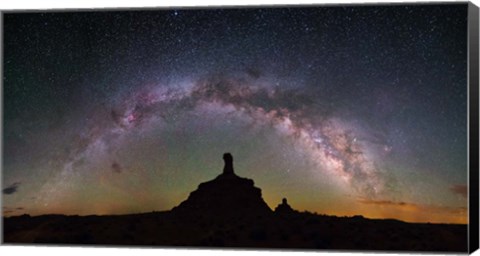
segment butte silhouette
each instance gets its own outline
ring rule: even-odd
[[[233,162],[233,156],[229,153],[223,154],[224,165],[223,173],[219,175],[214,179],[200,184],[197,190],[191,192],[188,198],[177,206],[172,209],[173,214],[182,216],[218,219],[227,219],[249,217],[257,217],[271,215],[272,211],[262,198],[261,189],[254,186],[254,180],[240,177],[234,173]]]

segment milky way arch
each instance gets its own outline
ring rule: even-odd
[[[128,95],[120,98],[111,108],[108,117],[103,110],[103,123],[96,122],[88,127],[76,142],[76,149],[69,157],[60,175],[61,183],[65,183],[70,175],[85,158],[89,159],[108,154],[108,144],[132,135],[132,131],[139,131],[161,125],[167,125],[180,115],[194,112],[206,105],[212,108],[225,109],[248,116],[251,126],[268,126],[282,136],[291,138],[313,164],[316,171],[321,172],[340,180],[345,185],[351,187],[362,196],[375,197],[384,193],[386,181],[381,170],[377,166],[369,151],[369,142],[363,139],[359,129],[346,120],[332,116],[328,107],[320,105],[309,97],[307,92],[300,89],[283,89],[279,86],[272,85],[270,81],[250,76],[236,76],[213,75],[193,81],[183,82],[181,86],[164,84],[147,85]],[[113,161],[112,166],[115,172],[120,172],[120,165]]]

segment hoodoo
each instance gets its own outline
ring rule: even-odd
[[[223,174],[227,175],[234,174],[233,163],[233,157],[230,153],[226,153],[223,155],[224,165]]]

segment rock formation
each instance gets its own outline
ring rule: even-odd
[[[282,203],[278,205],[275,209],[275,213],[282,214],[290,214],[296,212],[296,211],[292,209],[290,205],[288,203],[286,198],[283,198],[282,201]]]
[[[222,173],[214,179],[200,184],[197,190],[191,192],[188,198],[177,206],[172,209],[173,214],[184,216],[193,216],[205,218],[222,219],[229,219],[241,217],[255,217],[268,215],[273,212],[264,201],[261,194],[261,189],[254,186],[254,181],[250,179],[237,176],[234,172],[233,165],[233,156],[229,153],[224,153],[223,158],[225,165]]]
[[[234,174],[233,163],[233,157],[230,153],[226,153],[223,155],[224,163],[223,175],[229,175]]]

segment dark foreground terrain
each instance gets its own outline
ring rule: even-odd
[[[196,190],[191,193],[188,198],[170,211],[128,215],[106,216],[78,216],[48,215],[33,217],[27,215],[4,218],[4,243],[13,244],[76,244],[138,246],[167,246],[253,248],[321,249],[338,250],[384,250],[407,251],[467,252],[467,225],[427,224],[406,223],[396,220],[377,220],[367,219],[360,216],[350,217],[338,217],[312,214],[307,212],[302,213],[292,209],[285,198],[273,212],[262,198],[261,189],[255,187],[253,180],[237,176],[233,169],[233,157],[227,152],[223,158],[225,162],[224,172],[212,180],[200,184]]]
[[[316,215],[307,213],[275,214],[253,218],[240,218],[233,220],[216,220],[205,218],[184,218],[168,212],[160,212],[134,215],[112,216],[75,216],[49,215],[34,217],[23,216],[4,218],[4,243],[76,244],[114,245],[164,246],[223,247],[276,248],[327,249],[382,250],[446,251],[465,252],[467,247],[467,225],[413,224],[392,220],[371,220],[360,217],[343,218]]]

